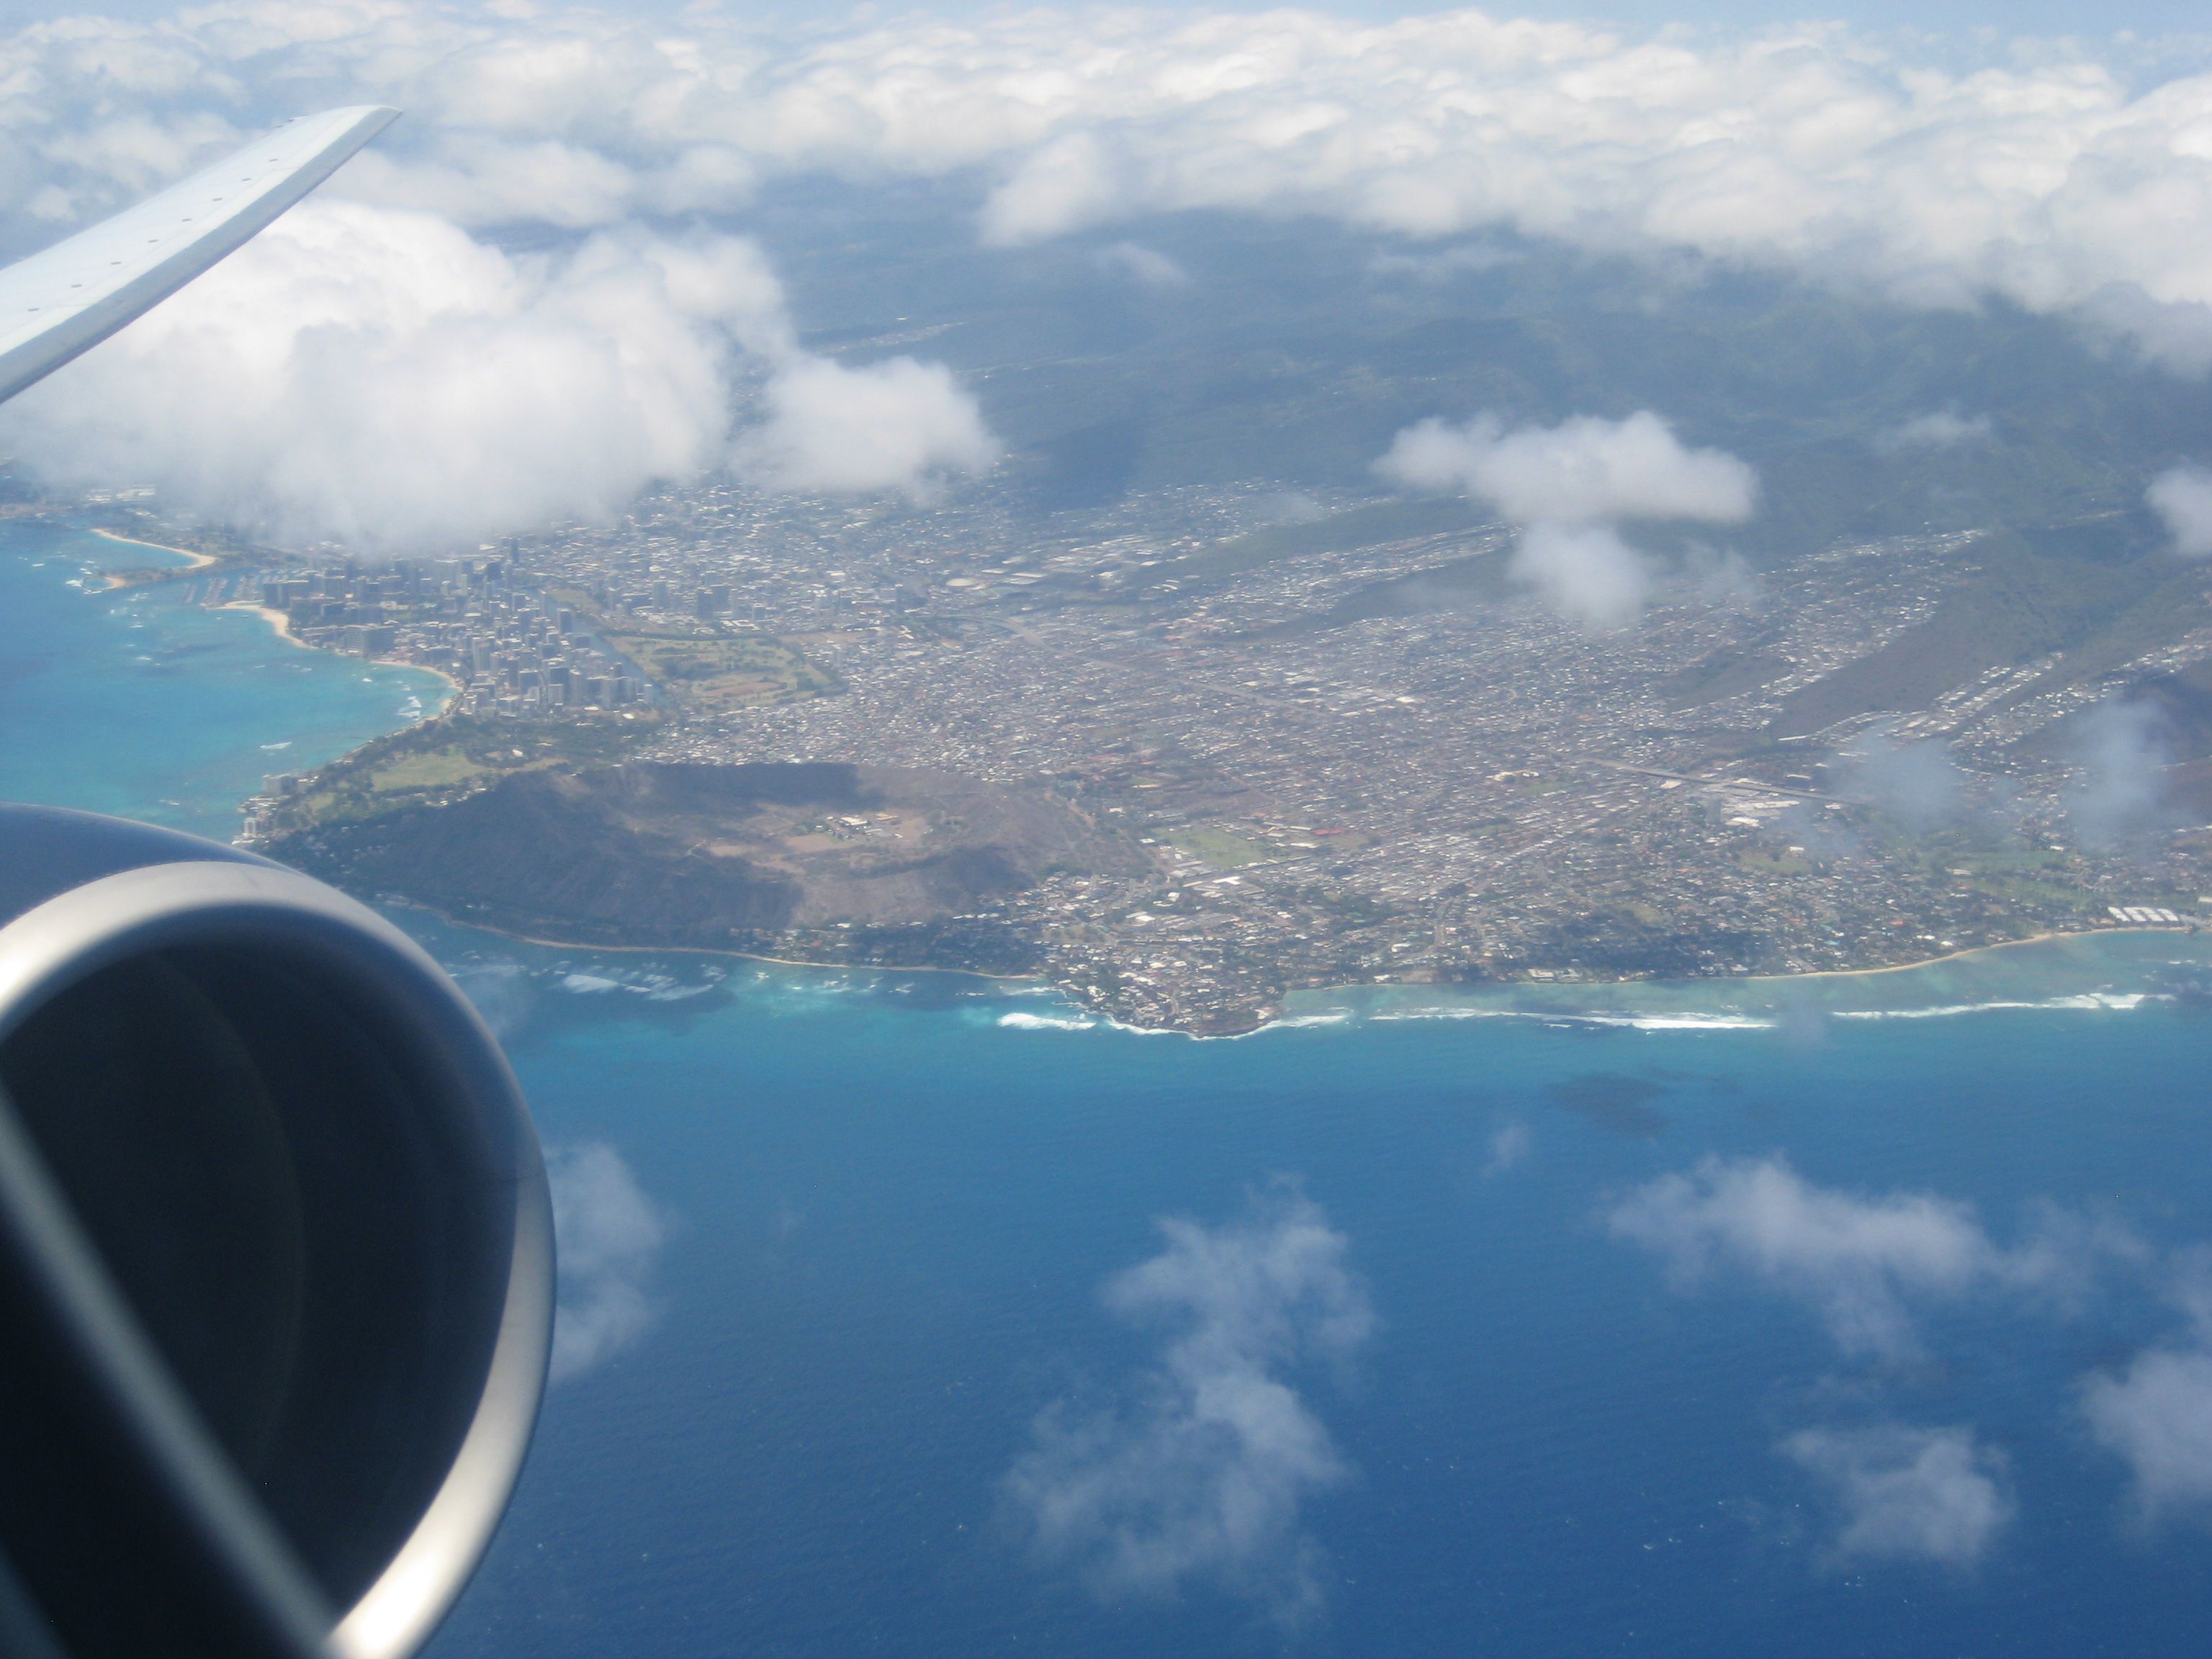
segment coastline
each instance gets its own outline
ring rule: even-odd
[[[2059,928],[1898,962],[1856,967],[1685,978],[1528,979],[1461,982],[1385,978],[1292,987],[1273,1013],[1238,1030],[1194,1028],[1185,1024],[1135,1025],[1062,989],[1047,974],[1007,974],[969,967],[797,957],[732,948],[665,943],[623,944],[532,934],[453,915],[403,896],[387,895],[375,901],[419,913],[444,925],[543,949],[588,954],[690,955],[750,962],[812,972],[950,975],[1059,993],[1069,1008],[1116,1030],[1229,1040],[1280,1027],[1320,1023],[1300,1012],[1298,1006],[1378,996],[1429,1001],[1437,1008],[1463,1006],[1480,1000],[1511,997],[1595,1005],[1599,1000],[1656,996],[1719,1001],[1835,981],[1879,981],[1960,964],[1994,963],[2021,946],[2045,946],[2110,939],[2212,934],[2212,924],[2194,917],[2180,922]],[[359,659],[389,667],[412,668],[442,683],[444,699],[398,731],[413,730],[442,717],[465,689],[453,675],[428,665],[381,657]],[[299,638],[284,611],[249,600],[237,600],[222,608],[252,611],[267,621],[278,638],[300,648],[343,655]]]
[[[2056,930],[1963,949],[1913,961],[1867,968],[1811,970],[1793,974],[1744,975],[1739,983],[1787,984],[1828,978],[1859,978],[1923,969],[1948,963],[1987,956],[2025,945],[2059,941],[2139,933],[2191,933],[2204,930],[2186,923],[2179,925],[2141,924],[2073,930]]]
[[[323,649],[300,638],[293,630],[288,612],[250,600],[232,601],[220,608],[252,613],[268,623],[277,638],[297,648],[313,651]],[[426,714],[417,726],[439,716],[465,690],[460,681],[445,672],[422,663],[388,658],[363,659],[378,665],[410,670],[435,678],[446,687],[446,702],[435,714]]]
[[[1,568],[12,642],[33,647],[9,661],[5,702],[15,720],[5,765],[8,797],[151,821],[224,843],[235,840],[270,775],[313,768],[437,710],[447,696],[443,684],[420,676],[296,657],[270,637],[285,635],[272,615],[270,633],[202,597],[260,598],[239,561],[164,549],[153,538],[109,530],[96,543],[83,516],[51,512],[9,523],[12,554]],[[107,575],[122,569],[137,573],[121,591],[112,591]]]
[[[1060,988],[1040,975],[1001,974],[970,968],[817,960],[699,945],[618,945],[543,937],[460,918],[424,904],[387,896],[375,901],[381,906],[415,912],[453,928],[541,948],[587,956],[637,955],[686,956],[750,962],[807,971],[890,975],[944,975],[1059,993]],[[1689,992],[1750,987],[1784,988],[1803,981],[1870,979],[1995,956],[2014,947],[2134,935],[2188,934],[2203,929],[2155,926],[2046,933],[1917,961],[1861,969],[1826,969],[1796,975],[1745,975],[1740,978],[1667,981],[1627,980],[1563,985],[1524,982],[1482,988],[1489,991],[1601,994],[1609,988],[1633,986]],[[1317,1015],[1289,1006],[1244,1030],[1206,1032],[1175,1026],[1137,1026],[1060,992],[1070,1010],[1098,1027],[1142,1036],[1178,1035],[1196,1041],[1236,1041],[1271,1030],[1343,1023],[1352,1012],[1339,1009]],[[1362,994],[1432,992],[1449,988],[1357,981],[1337,986],[1303,988],[1290,996],[1308,1002]],[[1769,1029],[1771,1022],[1761,1018],[1746,1029]],[[1552,1012],[1572,1018],[1572,1010],[1559,1007]],[[1445,999],[1437,1006],[1456,1006],[1457,999]]]
[[[313,650],[317,648],[301,639],[293,632],[289,614],[283,611],[251,600],[237,600],[220,607],[225,610],[250,612],[267,622],[278,639],[297,648]]]
[[[1283,1024],[1329,1024],[1393,1018],[1503,1017],[1556,1018],[1651,1029],[1747,1029],[1807,1032],[1809,1022],[1920,1017],[2019,1008],[2131,1008],[2148,1000],[2170,1002],[2178,982],[2202,984],[2212,968],[2206,928],[2151,925],[2050,932],[1906,963],[1856,969],[1664,981],[1499,981],[1463,988],[1388,982],[1293,991],[1285,1000]]]
[[[463,683],[444,671],[418,662],[382,659],[371,659],[380,665],[409,669],[431,676],[442,683],[446,689],[445,700],[435,714],[426,714],[419,725],[442,715],[459,698],[465,689]]]
[[[128,536],[104,527],[94,527],[91,533],[106,540],[125,545],[139,546],[178,555],[188,560],[187,569],[204,568],[219,562],[217,556],[192,550],[175,547]]]

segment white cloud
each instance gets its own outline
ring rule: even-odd
[[[1483,1170],[1486,1178],[1492,1178],[1509,1171],[1524,1159],[1533,1148],[1533,1134],[1528,1125],[1520,1120],[1511,1120],[1498,1125],[1491,1137],[1489,1156]]]
[[[987,468],[998,453],[971,398],[941,367],[908,361],[851,370],[799,350],[776,279],[752,244],[731,237],[600,233],[563,257],[513,257],[426,213],[336,200],[306,203],[179,295],[0,412],[0,431],[18,455],[53,480],[149,482],[183,505],[295,540],[338,539],[369,550],[403,553],[459,545],[559,518],[605,518],[653,480],[689,477],[725,462],[738,386],[766,374],[767,425],[743,441],[754,473],[770,485],[837,490],[925,489],[938,474]]]
[[[1135,281],[1139,286],[1157,291],[1167,291],[1188,286],[1191,279],[1182,265],[1169,256],[1134,242],[1123,240],[1103,249],[1094,257],[1102,270]]]
[[[1919,1349],[1911,1312],[1913,1302],[1949,1300],[1990,1289],[2063,1299],[2079,1295],[2099,1258],[2140,1254],[2130,1237],[2053,1212],[2029,1242],[2010,1251],[1996,1246],[1967,1205],[1923,1192],[1866,1196],[1809,1184],[1781,1158],[1728,1160],[1708,1157],[1691,1172],[1662,1176],[1614,1205],[1605,1216],[1610,1231],[1662,1255],[1678,1289],[1691,1289],[1718,1267],[1742,1272],[1816,1310],[1843,1350],[1893,1361],[1912,1358]]]
[[[768,420],[741,435],[732,454],[738,471],[775,488],[848,493],[897,490],[927,500],[949,476],[979,474],[994,466],[1002,452],[972,399],[944,366],[901,357],[858,368],[819,357],[795,361],[773,375],[765,390]]]
[[[2081,729],[2075,757],[2081,769],[2081,780],[2064,794],[2063,803],[2077,841],[2089,848],[2110,848],[2157,826],[2164,809],[2165,770],[2170,761],[2160,711],[2150,703],[2118,699],[2106,701],[2090,711]]]
[[[88,481],[131,476],[207,513],[254,519],[291,538],[333,537],[379,550],[410,551],[568,516],[605,516],[654,478],[694,474],[716,459],[729,418],[729,342],[711,295],[678,294],[661,267],[662,244],[598,238],[563,261],[519,262],[431,216],[333,201],[306,204],[148,318],[26,395],[0,416],[15,450],[49,477]],[[750,266],[746,245],[726,240],[692,254]]]
[[[1918,448],[1950,449],[1969,443],[1987,442],[1994,432],[1989,416],[1962,416],[1954,410],[1936,410],[1908,419],[1875,439],[1876,448],[1889,452]]]
[[[586,1370],[633,1343],[652,1322],[649,1284],[666,1232],[666,1223],[619,1155],[603,1143],[587,1143],[547,1152],[556,1237],[559,1287],[550,1372],[556,1382]]]
[[[2174,552],[2185,557],[2200,558],[2212,554],[2212,473],[2197,467],[2184,465],[2172,468],[2159,475],[2146,489],[2146,501],[2160,515],[2172,538]]]
[[[1574,526],[1541,520],[1523,529],[1509,565],[1510,574],[1534,591],[1554,611],[1591,631],[1608,631],[1629,626],[1639,617],[1656,582],[1649,561],[1608,526]]]
[[[1951,757],[1948,744],[1938,738],[1904,743],[1894,742],[1887,726],[1876,726],[1860,734],[1840,755],[1844,763],[1844,792],[1848,798],[1878,806],[1916,830],[1956,815],[1961,805],[1966,775]]]
[[[1400,431],[1376,468],[1387,479],[1417,490],[1460,490],[1487,501],[1523,527],[1510,568],[1561,614],[1591,629],[1612,629],[1634,622],[1656,584],[1650,560],[1624,540],[1610,521],[1626,518],[1737,523],[1751,516],[1757,501],[1756,474],[1739,459],[1717,449],[1685,447],[1665,421],[1647,410],[1618,421],[1587,416],[1507,432],[1495,416],[1485,415],[1458,426],[1431,417]]]
[[[1964,64],[1828,24],[1653,36],[1461,10],[1370,23],[1300,10],[1165,15],[1118,8],[1018,11],[975,21],[914,15],[779,33],[714,8],[646,18],[616,8],[481,8],[447,0],[222,1],[162,19],[49,19],[0,36],[0,233],[22,248],[144,191],[275,118],[310,104],[378,99],[409,113],[327,191],[472,225],[617,228],[641,216],[741,210],[763,180],[803,174],[974,176],[981,236],[1007,245],[1150,214],[1195,209],[1319,216],[1381,234],[1419,260],[1425,240],[1518,234],[1667,261],[1689,255],[1793,270],[1922,305],[1967,305],[1987,295],[2125,332],[2176,365],[2212,363],[2212,264],[2202,252],[2212,209],[2212,72],[2150,62],[2136,89],[2086,47],[2045,45],[2025,55],[1995,40]],[[1899,428],[1899,442],[1967,441],[1978,420],[1941,412]],[[981,450],[948,426],[910,453],[973,457]],[[590,496],[603,481],[592,465],[569,493]]]
[[[1011,176],[993,191],[979,216],[981,238],[988,246],[1010,246],[1045,240],[1115,216],[1125,210],[1130,193],[1115,175],[1115,158],[1092,133],[1075,131],[1039,147],[1022,159]]]
[[[1730,524],[1750,518],[1757,501],[1757,477],[1743,461],[1718,449],[1685,447],[1665,420],[1646,410],[1616,422],[1584,416],[1551,428],[1530,427],[1507,433],[1495,416],[1482,416],[1457,427],[1432,417],[1402,430],[1378,466],[1386,477],[1413,488],[1459,490],[1491,501],[1507,518],[1523,524],[1544,521],[1577,526],[1626,519],[1671,520]]]
[[[2179,1510],[2201,1512],[2212,1503],[2212,1254],[2201,1249],[2183,1255],[2176,1278],[2176,1296],[2188,1319],[2182,1339],[2142,1352],[2121,1372],[2100,1371],[2084,1382],[2081,1405],[2096,1440],[2126,1462],[2133,1478],[2133,1498],[2139,1518],[2150,1522]]]
[[[2136,1504],[2147,1519],[2176,1510],[2212,1504],[2212,1352],[2198,1348],[2146,1350],[2118,1374],[2100,1373],[2090,1378],[2084,1388],[2083,1407],[2098,1442],[2126,1461],[2133,1476]]]
[[[1195,1582],[1258,1601],[1278,1622],[1294,1626],[1316,1612],[1322,1598],[1319,1550],[1302,1525],[1307,1498],[1346,1480],[1350,1472],[1325,1426],[1287,1378],[1304,1364],[1344,1361],[1368,1338],[1374,1321],[1363,1285],[1343,1263],[1347,1242],[1296,1188],[1281,1184],[1257,1199],[1247,1219],[1212,1229],[1183,1219],[1163,1221],[1165,1250],[1108,1282],[1104,1301],[1118,1316],[1170,1333],[1162,1357],[1114,1406],[1088,1412],[1062,1402],[1033,1425],[1033,1444],[1003,1483],[1009,1510],[1039,1561],[1076,1567],[1101,1596],[1168,1595]]]
[[[642,191],[632,170],[593,149],[551,140],[514,142],[487,134],[464,133],[446,140],[437,159],[404,164],[374,146],[349,165],[343,193],[368,201],[432,211],[466,225],[542,222],[573,230],[617,224],[636,211]]]
[[[1850,1431],[1806,1430],[1787,1438],[1780,1447],[1784,1455],[1828,1484],[1843,1520],[1832,1547],[1839,1562],[1888,1559],[1920,1560],[1961,1569],[1977,1565],[2017,1512],[2002,1454],[1978,1444],[1974,1432],[1965,1427],[1923,1429],[1886,1425]]]

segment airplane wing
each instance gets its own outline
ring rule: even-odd
[[[293,119],[165,191],[0,271],[0,402],[13,396],[115,332],[236,249],[312,191],[393,119],[399,112],[382,106],[354,106]]]

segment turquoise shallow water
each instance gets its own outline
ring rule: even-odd
[[[240,803],[268,774],[308,769],[410,720],[445,696],[445,682],[422,670],[365,664],[285,644],[252,611],[185,606],[186,583],[152,585],[112,594],[85,591],[89,574],[104,568],[157,567],[176,556],[40,521],[0,520],[0,797],[137,816],[228,842],[238,830]]]
[[[2146,933],[2024,948],[1899,974],[1810,981],[1438,994],[1382,988],[1310,996],[1280,1029],[1209,1043],[1114,1030],[1044,997],[964,980],[795,972],[699,957],[561,952],[404,917],[501,1025],[562,1175],[567,1333],[585,1363],[555,1385],[513,1515],[434,1650],[439,1656],[1152,1654],[2141,1655],[2201,1648],[2212,1625],[2212,1339],[2191,1320],[2212,1231],[2205,941]],[[210,650],[197,612],[123,612],[57,584],[50,611],[0,614],[0,660],[40,656],[41,684],[159,713],[190,744],[64,715],[11,738],[9,780],[47,778],[118,811],[180,801],[219,821],[221,778],[269,741],[336,741],[340,690],[366,730],[393,716],[396,688],[337,663],[328,707],[289,696],[286,649],[250,628]],[[27,614],[89,655],[16,638]]]

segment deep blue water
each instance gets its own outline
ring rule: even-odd
[[[2212,1243],[2212,1125],[2203,941],[2146,934],[2013,951],[1920,972],[1796,985],[1550,992],[1436,1006],[1389,991],[1310,999],[1301,1024],[1230,1042],[1142,1036],[1082,1021],[1049,1000],[953,978],[884,979],[544,950],[407,918],[499,1023],[565,1171],[611,1151],[655,1218],[563,1293],[610,1319],[605,1354],[553,1389],[514,1510],[434,1653],[461,1656],[1144,1654],[2136,1655],[2201,1648],[2212,1627],[2212,1389],[2166,1398],[2168,1503],[2145,1509],[2135,1472],[2090,1409],[2147,1350],[2167,1351],[2185,1385],[2203,1341],[2183,1308],[2193,1245]],[[19,609],[0,612],[0,659],[78,639],[90,655],[39,671],[103,708],[164,661],[163,695],[111,737],[79,710],[27,733],[9,714],[6,787],[45,776],[121,811],[191,799],[303,714],[269,665],[303,656],[247,628],[218,650],[162,655],[211,619],[161,610],[115,650],[110,602],[69,590],[37,615],[51,640],[17,640]],[[1114,1276],[1154,1258],[1207,1318],[1109,1305]],[[1671,1280],[1656,1214],[1708,1250],[1702,1279]],[[1058,1550],[1038,1545],[1039,1500],[1069,1522]],[[1762,1170],[1780,1209],[1733,1202]],[[1111,1571],[1118,1536],[1152,1571]],[[1159,1219],[1194,1222],[1172,1251]]]
[[[2212,1538],[2187,1514],[2144,1531],[2132,1521],[2124,1464],[2092,1442],[2078,1402],[2081,1378],[2179,1328],[2148,1267],[2123,1268],[2072,1313],[1974,1295],[1915,1315],[1923,1352],[1904,1361],[1850,1358],[1804,1305],[1722,1271],[1694,1295],[1671,1291],[1656,1260],[1601,1224],[1607,1200],[1706,1156],[1786,1156],[1807,1181],[1872,1193],[1919,1188],[1970,1200],[1997,1241],[2015,1242],[2045,1200],[2122,1218],[2159,1249],[2212,1237],[2206,1023],[2185,1011],[2004,1012],[1785,1030],[1686,1032],[1492,1021],[1335,1025],[1219,1043],[996,1025],[1006,1003],[750,980],[689,1005],[563,993],[552,953],[503,954],[537,967],[500,1001],[548,1138],[613,1145],[675,1223],[658,1278],[659,1322],[631,1348],[556,1389],[515,1514],[438,1651],[460,1654],[1219,1653],[1285,1646],[1271,1602],[1194,1572],[1175,1602],[1088,1593],[1073,1571],[1034,1562],[1009,1523],[1001,1484],[1052,1401],[1129,1389],[1158,1358],[1159,1334],[1127,1328],[1099,1304],[1101,1281],[1159,1250],[1154,1217],[1234,1220],[1254,1186],[1291,1174],[1343,1237],[1380,1323],[1345,1367],[1284,1368],[1356,1473],[1301,1505],[1299,1530],[1320,1554],[1324,1608],[1287,1644],[1346,1653],[2087,1654],[2172,1651],[2212,1626]],[[1838,1522],[1821,1486],[1775,1449],[1797,1430],[1875,1423],[1970,1426],[2005,1463],[2018,1514],[1972,1565],[1832,1559]],[[1655,1085],[1629,1111],[1559,1103],[1632,1092],[1594,1077]],[[1520,1123],[1526,1155],[1490,1175],[1499,1126]]]

